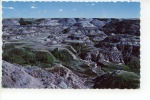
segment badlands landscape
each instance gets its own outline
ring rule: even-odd
[[[35,88],[64,89],[117,89],[115,88],[124,89],[135,89],[140,88],[140,19],[124,19],[102,18],[43,18],[39,19],[29,18],[14,18],[12,19],[3,19],[2,23],[3,25],[2,29],[3,33],[2,37],[3,41],[3,52],[2,57],[3,61],[2,66],[2,88]]]

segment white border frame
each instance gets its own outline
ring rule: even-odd
[[[71,89],[61,89],[55,90],[57,89],[0,89],[0,99],[3,100],[12,100],[10,99],[17,100],[25,100],[29,99],[36,100],[43,100],[52,99],[59,100],[57,99],[72,100],[83,99],[83,100],[87,99],[92,100],[98,99],[103,100],[109,100],[107,99],[116,100],[150,100],[150,77],[149,79],[150,73],[150,19],[150,14],[147,13],[149,13],[150,5],[150,0],[141,0],[141,44],[141,87],[142,88],[133,90],[134,89],[129,90],[125,89],[121,90],[117,89],[94,89],[96,90],[90,89],[79,89],[75,90]],[[55,1],[53,0],[2,0],[5,1]],[[129,0],[88,0],[85,2],[102,1],[131,1]],[[74,1],[78,2],[81,1],[86,1],[84,0],[71,0]],[[0,38],[0,46],[2,46],[2,38]],[[0,16],[0,21],[2,21],[2,16]],[[2,10],[0,10],[0,14],[2,15]],[[140,1],[138,0],[130,0],[133,1]],[[70,0],[64,0],[67,1],[72,1]],[[1,7],[1,2],[0,4],[0,9]],[[2,53],[2,48],[0,52]],[[63,0],[58,0],[61,1],[65,1]],[[1,62],[0,62],[1,65],[3,63]],[[1,26],[0,29],[1,30],[2,30]],[[0,22],[1,25],[0,26],[3,24],[1,23]],[[0,59],[3,57],[1,56],[0,55],[1,58]],[[0,34],[1,37],[2,34]],[[2,31],[0,32],[1,33],[2,33]],[[1,66],[0,68],[1,70]]]

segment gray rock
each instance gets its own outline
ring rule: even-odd
[[[107,24],[107,21],[101,21],[97,19],[94,19],[90,22],[93,24],[99,28],[100,28]]]
[[[6,88],[43,88],[43,86],[41,82],[37,79],[31,76],[23,70],[25,69],[19,66],[8,63],[4,61],[3,60],[2,71],[2,75],[3,73],[2,80],[2,86]]]
[[[20,24],[17,19],[4,19],[2,22],[3,26],[7,26],[20,25]]]
[[[57,65],[52,68],[48,69],[45,69],[45,70],[39,67],[33,66],[22,66],[14,64],[11,64],[5,61],[3,61],[2,68],[2,75],[3,73],[2,80],[2,86],[5,88],[65,88],[63,89],[70,88],[86,88],[86,86],[84,86],[84,82],[80,77],[76,75],[70,70],[61,65]],[[61,81],[60,79],[61,77]]]

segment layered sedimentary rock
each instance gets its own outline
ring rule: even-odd
[[[140,84],[140,23],[139,19],[111,19],[89,18],[66,18],[34,19],[24,19],[3,19],[3,82],[2,80],[3,87],[12,88],[139,88]]]

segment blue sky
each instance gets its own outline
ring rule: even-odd
[[[115,3],[111,2],[4,2],[3,0],[2,5],[2,10],[3,12],[2,17],[5,18],[45,18],[140,18],[140,3],[138,2],[129,2],[131,3],[125,2],[119,2]]]

